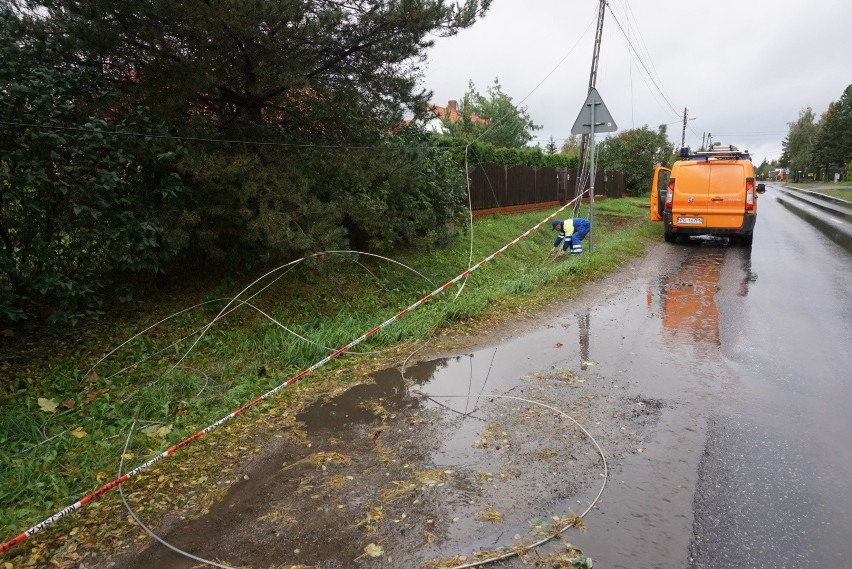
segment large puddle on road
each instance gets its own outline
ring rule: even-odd
[[[415,367],[404,372],[439,404],[461,413],[476,413],[485,394],[518,390],[517,379],[537,368],[547,373],[577,373],[601,388],[625,388],[639,400],[665,402],[651,442],[645,441],[624,452],[607,436],[620,427],[619,417],[582,418],[593,434],[604,438],[604,452],[612,451],[610,482],[602,499],[586,518],[587,533],[567,536],[606,567],[677,567],[686,564],[693,523],[692,498],[705,437],[707,410],[718,407],[719,396],[737,388],[721,353],[721,316],[716,294],[723,288],[728,296],[743,299],[758,276],[751,270],[749,249],[729,248],[727,240],[705,238],[684,245],[682,265],[653,278],[632,280],[623,292],[571,315],[550,319],[540,329],[490,349],[429,363],[422,373]],[[441,448],[442,456],[463,465],[467,456],[464,443],[451,439]],[[575,512],[580,503],[561,500],[556,509]],[[590,479],[579,477],[577,487],[588,491]],[[544,548],[553,551],[563,546]]]
[[[423,499],[424,511],[410,506],[405,517],[417,526],[417,518],[427,515],[434,521],[414,533],[426,532],[432,542],[414,547],[404,538],[394,535],[395,547],[385,547],[397,564],[416,566],[429,559],[447,559],[459,554],[472,558],[475,550],[493,550],[535,541],[559,519],[585,512],[604,484],[604,467],[594,443],[600,444],[610,465],[621,471],[631,458],[645,459],[651,431],[662,413],[662,401],[639,393],[629,360],[640,355],[630,351],[627,328],[660,325],[654,308],[648,305],[644,295],[614,296],[604,304],[553,317],[515,337],[503,338],[497,345],[465,353],[419,362],[401,369],[387,369],[375,375],[375,384],[360,386],[299,416],[309,431],[342,429],[371,423],[376,417],[368,410],[371,402],[381,404],[388,414],[417,414],[442,424],[438,431],[414,441],[423,453],[423,464],[434,470],[452,473],[441,490]],[[633,478],[630,483],[645,486],[668,483],[676,466],[667,465],[665,474],[652,473],[647,480]],[[591,440],[567,419],[540,405],[558,407],[583,424],[595,440]],[[606,496],[608,517],[633,516],[634,502],[627,504],[622,515]],[[588,515],[589,536],[598,534],[600,508]],[[667,391],[668,380],[656,373],[657,391]],[[652,519],[646,521],[646,528],[662,528],[665,524]],[[570,531],[572,542],[583,536]],[[374,539],[386,537],[381,528]],[[642,510],[652,513],[643,500]]]

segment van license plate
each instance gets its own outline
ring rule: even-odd
[[[677,224],[694,224],[699,225],[703,224],[703,218],[689,217],[677,217]]]

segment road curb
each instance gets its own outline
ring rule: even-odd
[[[828,203],[819,204],[817,199],[805,199],[801,196],[784,188],[776,196],[779,203],[801,218],[810,223],[839,245],[852,252],[852,210],[841,206],[830,207]],[[822,215],[823,211],[834,215]],[[846,213],[837,210],[846,210]]]
[[[815,191],[788,185],[783,185],[782,190],[793,190],[817,199],[838,204],[839,205],[852,209],[852,201],[847,200]]]
[[[779,190],[781,194],[788,196],[797,201],[804,203],[838,217],[852,224],[852,202],[804,190],[792,189],[785,187]]]

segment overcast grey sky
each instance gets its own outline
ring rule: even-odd
[[[818,118],[852,81],[852,0],[779,1],[775,0],[717,0],[699,3],[693,0],[610,0],[605,16],[596,88],[621,130],[668,123],[670,141],[680,145],[684,107],[690,110],[685,144],[697,149],[704,133],[712,133],[714,141],[751,150],[755,161],[780,157],[789,122],[796,120],[801,109],[811,105]],[[527,110],[534,122],[544,127],[535,134],[543,147],[552,135],[559,146],[568,135],[586,97],[593,49],[598,0],[494,0],[490,11],[472,27],[451,38],[438,38],[430,52],[423,87],[433,91],[433,102],[444,107],[449,99],[462,99],[471,79],[481,94],[498,77],[504,92]],[[630,48],[625,33],[639,55]]]

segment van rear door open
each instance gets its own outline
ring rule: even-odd
[[[654,174],[651,193],[650,216],[650,221],[662,221],[668,184],[672,170],[659,166],[654,169]]]
[[[671,169],[660,166],[655,168],[651,191],[650,220],[663,222],[665,242],[674,243],[682,236],[687,237],[703,235],[732,238],[746,246],[751,246],[757,211],[757,196],[765,191],[765,184],[756,184],[753,165],[748,151],[741,152],[733,146],[691,152],[686,148],[681,149],[680,160],[675,161]]]

